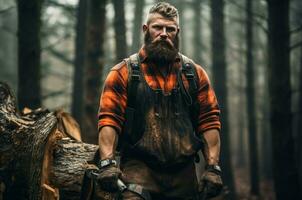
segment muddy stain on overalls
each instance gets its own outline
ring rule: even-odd
[[[136,99],[136,110],[127,108],[126,113],[126,120],[123,132],[125,138],[121,141],[127,145],[123,146],[121,154],[121,167],[124,173],[124,178],[127,183],[135,183],[141,185],[152,193],[159,195],[183,197],[192,196],[197,193],[197,182],[195,173],[194,158],[195,154],[201,147],[201,141],[196,137],[190,117],[189,106],[185,103],[180,90],[178,82],[175,87],[170,93],[166,94],[160,89],[153,90],[147,83],[143,75],[140,73],[140,81],[137,88]],[[127,118],[130,114],[133,116],[130,125]]]

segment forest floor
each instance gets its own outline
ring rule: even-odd
[[[260,180],[260,196],[251,196],[250,193],[250,187],[249,174],[248,169],[242,168],[237,168],[235,171],[235,181],[238,198],[238,200],[275,200],[275,195],[274,191],[273,182],[272,181],[264,180]]]

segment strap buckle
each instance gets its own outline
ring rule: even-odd
[[[132,79],[135,81],[139,81],[140,80],[140,76],[137,71],[133,71],[132,75]],[[134,73],[135,72],[137,73]]]
[[[137,194],[145,200],[151,200],[151,197],[149,192],[146,189],[145,190],[143,186],[136,184],[128,184],[127,186],[127,190],[128,190],[132,192]]]
[[[185,74],[188,80],[189,79],[193,79],[194,78],[194,74],[190,73],[185,73]]]
[[[105,160],[100,160],[98,164],[98,166],[100,169],[108,166],[112,164],[115,165],[117,165],[117,161],[113,159],[103,159]]]

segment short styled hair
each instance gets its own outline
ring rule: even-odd
[[[161,15],[166,18],[171,19],[173,19],[175,16],[179,25],[179,19],[178,21],[179,16],[178,11],[174,6],[166,2],[160,2],[156,4],[150,8],[149,13],[147,20],[147,25],[150,21],[150,19],[149,15],[156,13],[160,14]]]

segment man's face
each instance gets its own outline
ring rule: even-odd
[[[149,24],[143,26],[143,30],[145,35],[145,48],[150,59],[154,62],[158,63],[162,63],[173,62],[175,58],[178,53],[178,46],[179,40],[178,35],[179,29],[177,23],[177,18],[170,19],[164,18],[161,14],[156,13],[149,16]]]
[[[145,34],[149,31],[151,42],[156,42],[161,40],[165,41],[169,43],[173,46],[173,42],[179,31],[179,28],[177,24],[177,21],[176,17],[172,19],[168,19],[157,13],[156,13],[149,15],[149,24],[143,26],[143,30]]]

